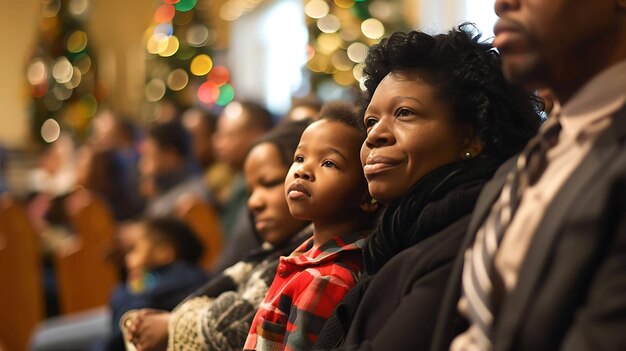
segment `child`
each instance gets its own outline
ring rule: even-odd
[[[108,350],[124,350],[124,341],[118,326],[120,317],[128,310],[143,308],[153,308],[165,310],[171,310],[187,296],[206,282],[207,276],[198,264],[203,252],[202,243],[185,223],[173,218],[155,218],[142,221],[138,225],[138,229],[131,248],[125,256],[125,264],[128,271],[128,283],[117,288],[111,299],[113,333],[106,342]]]
[[[377,206],[370,198],[359,157],[360,148],[365,138],[365,132],[358,121],[352,106],[339,103],[325,105],[320,114],[321,120],[312,124],[304,132],[295,153],[294,160],[285,180],[285,188],[289,210],[295,218],[312,221],[315,227],[313,236],[299,247],[289,257],[281,257],[276,276],[264,300],[255,316],[244,347],[245,350],[299,350],[312,348],[319,332],[336,305],[354,284],[362,268],[361,249],[373,219]]]

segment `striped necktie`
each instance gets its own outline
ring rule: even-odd
[[[468,303],[468,314],[471,321],[477,328],[477,341],[483,350],[491,349],[491,334],[494,321],[504,289],[503,281],[495,269],[494,258],[500,243],[514,216],[526,188],[536,183],[547,166],[547,151],[557,143],[561,127],[557,118],[551,118],[542,127],[538,135],[531,139],[518,158],[516,166],[508,175],[499,200],[492,207],[490,213],[477,232],[473,246],[465,251],[462,281],[463,294]]]

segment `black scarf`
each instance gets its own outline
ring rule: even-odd
[[[458,219],[470,213],[473,209],[479,194],[483,186],[491,177],[501,162],[493,157],[479,156],[473,159],[461,161],[445,165],[431,172],[418,181],[405,195],[384,209],[378,224],[366,242],[363,251],[366,272],[371,276],[379,271],[387,261],[402,251],[437,233]]]

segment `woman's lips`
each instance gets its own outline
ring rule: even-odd
[[[302,184],[298,183],[292,183],[288,189],[287,194],[288,192],[288,198],[292,200],[301,200],[307,198],[311,196],[309,191]]]
[[[366,163],[363,167],[363,169],[365,176],[369,176],[384,172],[390,169],[397,167],[402,161],[390,158],[381,156],[374,156],[366,158]]]

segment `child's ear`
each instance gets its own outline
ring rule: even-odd
[[[376,200],[368,194],[366,194],[366,195],[362,200],[360,204],[360,207],[362,211],[368,213],[375,212],[379,207],[377,200]]]

